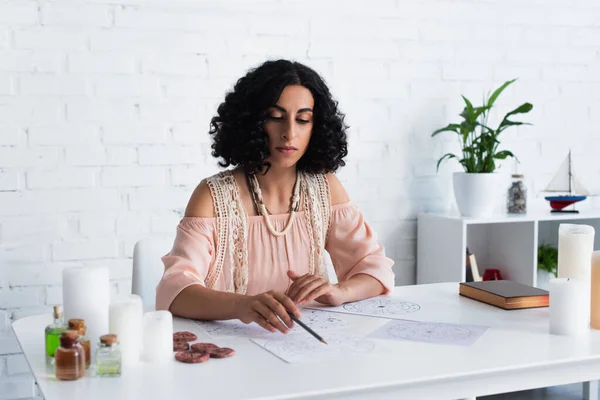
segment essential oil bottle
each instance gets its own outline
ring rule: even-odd
[[[100,343],[96,353],[96,375],[101,376],[112,377],[121,375],[121,367],[122,363],[121,358],[121,353],[119,343],[117,340],[117,335],[111,334],[100,336]]]
[[[85,363],[86,369],[90,367],[91,361],[91,344],[90,339],[85,336],[87,331],[84,320],[82,319],[70,319],[68,322],[68,329],[77,331],[79,334],[79,342],[82,346],[84,350],[85,356]]]
[[[83,348],[79,343],[79,335],[77,331],[71,330],[66,330],[61,333],[60,340],[60,345],[56,351],[55,356],[55,375],[58,380],[77,380],[85,375],[85,356]]]
[[[59,305],[55,305],[53,310],[54,322],[45,328],[45,342],[46,364],[50,366],[54,365],[54,359],[55,353],[57,349],[60,345],[60,339],[61,333],[67,329],[63,321],[62,311],[62,307]]]

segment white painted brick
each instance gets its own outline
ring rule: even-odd
[[[377,79],[386,79],[389,75],[388,66],[380,61],[359,60],[351,62],[346,62],[342,60],[335,60],[332,62],[333,66],[333,76],[346,79],[351,78],[363,78],[366,76],[370,76]],[[308,65],[313,67],[312,62]]]
[[[180,16],[180,29],[187,31],[200,31],[210,33],[217,33],[222,35],[239,34],[243,34],[247,33],[247,29],[246,22],[248,18],[241,14],[227,12],[223,10],[216,10],[204,9],[198,12],[192,12],[191,10]]]
[[[88,84],[84,78],[68,77],[61,77],[53,75],[41,76],[43,75],[38,75],[34,76],[25,76],[20,78],[20,92],[24,95],[76,95],[85,95],[91,92],[88,87]]]
[[[65,107],[61,100],[55,97],[48,97],[44,98],[40,97],[38,98],[34,98],[30,100],[26,100],[30,106],[32,111],[32,117],[24,120],[30,124],[32,119],[37,123],[41,124],[46,123],[59,123],[65,120]]]
[[[0,377],[4,376],[4,372],[6,368],[6,358],[9,356],[0,356]]]
[[[35,395],[35,381],[32,374],[25,375],[20,375],[3,378],[0,382],[0,400],[9,400],[31,398]]]
[[[117,245],[116,240],[111,238],[112,239],[104,239],[90,240],[78,242],[73,242],[57,243],[52,245],[52,259],[56,261],[81,260],[87,260],[99,258],[112,258],[117,257]]]
[[[124,124],[116,126],[104,126],[103,129],[102,140],[104,144],[157,144],[166,143],[168,136],[168,125],[133,125]]]
[[[545,66],[542,70],[542,75],[544,80],[547,80],[557,82],[569,81],[570,82],[579,82],[586,79],[588,74],[588,70],[586,66],[582,65],[555,65],[553,66]]]
[[[571,30],[570,37],[570,43],[579,46],[596,46],[596,47],[600,45],[600,32],[598,32],[598,29],[589,27],[582,27]]]
[[[21,287],[16,288],[0,289],[0,307],[5,308],[15,308],[35,306],[42,303],[42,295],[39,287],[31,287],[27,288]]]
[[[353,18],[334,19],[328,18],[320,19],[314,18],[311,22],[311,38],[319,40],[326,38],[338,38],[342,39],[353,38],[361,39],[368,38],[378,39],[383,38],[414,40],[418,40],[418,24],[405,19],[395,18],[372,18],[357,17]]]
[[[113,215],[107,214],[101,215],[90,215],[79,218],[79,231],[83,237],[94,237],[115,235],[116,231],[116,221]]]
[[[213,78],[226,78],[230,80],[238,79],[240,77],[246,74],[249,69],[255,66],[255,63],[251,62],[247,57],[234,57],[232,56],[227,58],[221,58],[213,57],[207,58],[208,77]]]
[[[20,50],[10,50],[8,51],[0,51],[0,71],[25,72],[50,72],[55,73],[59,71],[62,65],[64,56],[52,52]]]
[[[139,165],[171,165],[194,164],[208,153],[208,149],[201,146],[181,146],[169,145],[167,146],[141,146],[138,148],[139,160]]]
[[[58,216],[41,216],[6,216],[2,218],[2,238],[8,242],[35,241],[46,241],[56,240],[66,233],[67,227],[65,220]]]
[[[10,37],[10,35],[8,27],[3,27],[5,28],[0,28],[0,48],[5,48],[9,47]]]
[[[47,255],[47,247],[44,243],[24,242],[18,243],[9,243],[0,248],[0,260],[12,263],[32,262],[39,261],[44,261]]]
[[[36,24],[38,20],[38,14],[37,5],[35,2],[24,1],[20,2],[13,2],[0,4],[0,23],[5,23],[9,24],[22,25]]]
[[[129,196],[129,206],[131,210],[140,211],[163,210],[184,210],[191,195],[191,191],[174,188],[165,189],[157,188],[138,188]]]
[[[63,304],[63,295],[62,286],[47,286],[46,289],[46,295],[45,304],[48,305],[52,305]]]
[[[59,125],[55,125],[33,126],[28,129],[29,144],[38,146],[41,145],[50,145],[54,146],[59,145],[65,146],[90,145],[98,142],[98,128],[90,125],[70,124]]]
[[[114,75],[112,76],[101,76],[93,79],[95,95],[101,98],[129,98],[131,97],[149,99],[162,97],[162,90],[160,86],[159,81],[155,76],[120,76]]]
[[[120,28],[156,29],[179,29],[181,22],[181,15],[162,10],[147,10],[136,8],[124,7],[116,10],[115,15],[115,27]]]
[[[67,120],[77,122],[103,122],[110,121],[111,123],[120,122],[129,122],[134,120],[136,113],[135,101],[95,100],[96,99],[83,100],[66,102],[67,110]]]
[[[25,149],[13,147],[0,147],[0,167],[52,167],[58,164],[62,156],[60,150],[56,148],[33,148]]]
[[[77,147],[70,146],[65,149],[65,161],[67,165],[76,166],[100,166],[107,163],[107,150],[104,146],[91,144],[90,146],[75,146]]]
[[[102,186],[107,187],[116,187],[123,186],[128,187],[151,186],[160,186],[166,184],[167,169],[163,167],[143,167],[135,166],[133,167],[108,167],[103,169],[102,174]]]
[[[471,62],[457,62],[455,63],[449,63],[442,65],[442,78],[445,80],[474,81],[485,81],[491,79],[492,75],[492,65],[483,64],[479,64]]]
[[[23,185],[22,184],[22,176],[18,170],[4,170],[0,169],[0,191],[16,191],[21,189]]]
[[[0,95],[13,95],[14,93],[14,82],[13,84],[14,79],[12,76],[4,74],[0,74]]]
[[[151,219],[150,215],[147,213],[129,212],[120,214],[117,220],[117,233],[118,237],[141,237],[142,235],[150,233]]]
[[[62,27],[66,26],[91,27],[110,27],[109,8],[105,6],[93,5],[88,4],[84,6],[73,4],[44,4],[41,8],[42,24],[45,26],[58,26]]]
[[[20,374],[27,374],[31,373],[29,366],[25,357],[22,353],[17,355],[12,355],[7,358],[7,371],[8,375],[12,376]]]
[[[308,55],[315,58],[326,57],[353,58],[376,59],[394,59],[398,57],[399,53],[399,49],[396,43],[389,39],[373,40],[366,40],[346,40],[342,41],[322,40],[310,43]]]
[[[132,55],[110,52],[98,52],[94,53],[76,53],[68,55],[68,71],[76,73],[103,73],[126,74],[131,74],[135,72],[135,59]]]
[[[229,37],[227,40],[227,48],[230,54],[237,56],[242,55],[260,55],[264,58],[279,58],[281,57],[292,58],[299,54],[305,54],[308,48],[309,42],[308,38],[302,39],[289,37],[271,36],[256,36],[252,37],[244,36],[239,37]]]
[[[20,347],[12,329],[9,323],[6,329],[0,332],[0,355],[20,353],[21,351]],[[10,314],[8,311],[5,313]]]
[[[0,310],[0,336],[1,338],[3,334],[7,334],[11,329],[10,322],[10,314],[8,311],[4,310]],[[0,348],[0,354],[6,354],[6,352],[1,351],[2,349]],[[3,375],[1,374],[0,374],[1,377]]]
[[[519,65],[515,64],[499,64],[494,66],[494,80],[507,81],[505,80],[513,79],[513,77],[518,77],[522,80],[533,81],[539,81],[542,77],[541,68],[538,66],[534,66],[526,64]]]
[[[442,71],[439,63],[420,63],[392,62],[389,67],[391,79],[402,81],[412,81],[420,79],[425,79],[433,81],[442,79]]]
[[[165,215],[156,215],[152,216],[151,225],[151,233],[166,234],[175,235],[177,225],[181,219],[180,215],[176,213],[173,213]]]
[[[91,47],[92,51],[119,51],[124,50],[152,52],[157,51],[165,51],[177,53],[208,54],[221,55],[226,54],[225,38],[216,34],[186,33],[174,34],[163,32],[120,30],[115,29],[95,32],[91,33]]]
[[[179,102],[181,97],[185,100],[193,100],[201,98],[222,101],[225,93],[231,90],[234,83],[231,79],[215,78],[206,79],[198,78],[163,77],[161,80],[165,89],[167,98],[176,98]],[[201,106],[191,103],[174,106],[159,104],[149,104],[142,107],[142,119],[149,120],[165,121],[171,114],[177,118],[177,122],[195,120],[202,111]],[[186,109],[190,107],[193,107],[193,115]]]
[[[54,171],[26,171],[27,189],[34,189],[67,188],[82,188],[93,187],[95,183],[95,170],[91,168],[71,168]]]
[[[307,19],[297,15],[283,16],[275,18],[269,15],[263,15],[259,16],[254,16],[251,18],[246,18],[245,23],[247,30],[248,36],[263,35],[267,35],[293,37],[307,37],[309,30],[309,23]]]
[[[12,262],[9,264],[13,267],[6,271],[6,284],[10,287],[38,287],[41,285],[60,285],[62,282],[62,271],[65,266],[56,264],[49,265],[45,265],[41,262],[36,263],[18,262]],[[48,254],[45,258],[49,258]]]
[[[119,191],[115,189],[105,188],[101,189],[96,188],[92,189],[67,189],[62,192],[60,204],[58,203],[59,212],[97,211],[115,211],[121,209],[122,201]]]
[[[137,160],[137,151],[135,148],[128,146],[111,146],[106,148],[107,150],[107,165],[130,165],[134,164]]]
[[[211,142],[211,137],[208,133],[210,129],[210,122],[212,115],[207,112],[204,117],[200,118],[200,123],[184,123],[176,124],[172,129],[172,136],[175,143],[180,144],[189,144],[194,145],[203,144],[207,144]]]
[[[81,30],[73,29],[67,29],[43,27],[22,29],[13,31],[15,46],[18,49],[63,50],[85,50],[86,46],[87,34]]]
[[[200,107],[197,101],[180,101],[176,102],[160,103],[151,102],[147,102],[140,104],[140,118],[144,123],[157,122],[186,122],[194,120]]]
[[[142,69],[144,73],[174,75],[186,75],[206,77],[208,69],[206,56],[196,55],[175,54],[171,55],[159,54],[151,55],[142,60]]]
[[[199,184],[201,180],[207,178],[205,177],[211,176],[214,169],[210,169],[203,165],[196,166],[173,166],[170,168],[171,184],[175,186],[182,186],[189,185],[195,186]]]

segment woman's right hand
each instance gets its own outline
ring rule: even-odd
[[[248,324],[254,322],[270,332],[274,332],[277,330],[285,334],[294,326],[293,320],[289,317],[288,311],[299,318],[300,316],[300,311],[291,299],[282,293],[275,291],[269,291],[253,296],[248,296],[242,301],[239,313],[239,318],[243,323]]]

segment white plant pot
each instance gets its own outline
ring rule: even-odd
[[[453,185],[456,202],[461,215],[466,217],[481,218],[488,217],[493,213],[498,200],[501,188],[499,187],[498,176],[496,173],[475,173],[455,172],[453,176]]]

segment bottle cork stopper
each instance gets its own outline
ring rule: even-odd
[[[105,334],[107,335],[103,335],[100,337],[100,341],[102,344],[110,346],[116,343],[117,339],[117,335],[113,334]]]
[[[62,307],[59,305],[54,305],[53,308],[53,314],[55,319],[58,319],[62,317]]]
[[[66,330],[61,333],[60,340],[61,346],[68,348],[72,347],[77,341],[79,337],[79,333],[77,331],[73,330]]]
[[[69,329],[76,330],[80,330],[85,326],[84,321],[83,319],[69,319],[68,323]]]

